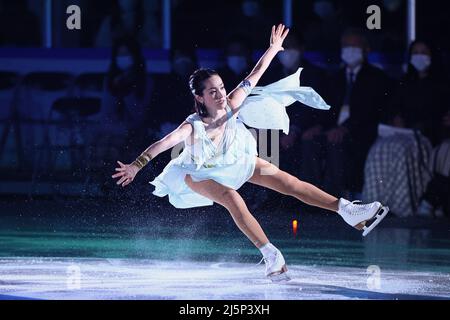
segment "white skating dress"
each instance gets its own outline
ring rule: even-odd
[[[289,119],[284,108],[296,101],[315,108],[326,110],[330,108],[320,96],[310,87],[300,87],[300,68],[296,73],[279,81],[264,87],[255,87],[240,108],[239,112],[234,114],[229,106],[226,107],[227,119],[223,135],[219,143],[215,143],[207,136],[205,125],[196,113],[189,115],[186,120],[193,126],[194,141],[191,146],[186,139],[183,151],[175,158],[171,160],[160,175],[150,182],[155,188],[153,194],[160,197],[168,195],[170,203],[177,208],[187,208],[212,205],[213,201],[195,192],[187,186],[184,180],[188,173],[194,181],[199,181],[211,179],[235,190],[239,189],[253,174],[258,153],[255,139],[250,131],[245,127],[244,123],[249,126],[262,129],[280,129],[287,134],[289,130]]]

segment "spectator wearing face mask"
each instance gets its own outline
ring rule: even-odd
[[[184,49],[175,49],[170,52],[170,60],[171,68],[170,73],[158,74],[154,74],[152,77],[154,84],[150,100],[151,112],[151,125],[153,129],[155,138],[160,139],[177,127],[180,121],[184,120],[191,110],[191,104],[187,103],[192,95],[187,86],[190,74],[197,68],[197,60],[195,54],[192,50]]]
[[[94,159],[101,158],[105,171],[98,174],[106,174],[115,159],[117,153],[128,153],[148,142],[147,125],[147,120],[149,101],[149,96],[151,84],[147,77],[145,60],[141,52],[141,48],[136,39],[129,37],[121,37],[114,42],[109,69],[105,79],[101,110],[102,120],[92,135],[96,145]],[[113,186],[107,183],[103,185],[105,192],[109,192],[109,188]]]
[[[390,102],[389,109],[390,120],[397,126],[417,129],[421,131],[430,141],[434,146],[440,141],[440,133],[437,129],[441,123],[447,107],[444,101],[445,93],[445,86],[446,82],[441,72],[442,68],[433,53],[429,44],[420,40],[416,40],[409,46],[407,71],[400,81],[396,93]]]
[[[152,77],[153,88],[150,100],[150,115],[149,124],[152,130],[152,138],[156,139],[160,139],[178,127],[188,114],[192,113],[192,104],[190,103],[192,95],[188,87],[189,77],[197,68],[197,59],[194,51],[186,47],[181,49],[173,49],[170,53],[170,61],[171,69],[169,73],[153,74]],[[158,170],[163,168],[166,163],[171,160],[171,153],[162,154],[160,159],[156,159],[153,166]]]
[[[377,135],[377,128],[385,112],[387,101],[390,95],[391,81],[383,71],[369,64],[367,60],[367,55],[369,48],[366,38],[361,30],[352,28],[345,31],[341,38],[341,55],[343,66],[331,78],[330,95],[329,99],[332,110],[327,115],[327,126],[331,128],[326,133],[326,159],[324,171],[324,186],[327,190],[340,193],[343,189],[353,194],[353,198],[359,198],[363,184],[364,165],[367,154]]]
[[[224,67],[218,70],[224,82],[225,83],[231,86],[234,86],[240,83],[241,80],[247,76],[250,71],[250,68],[253,63],[252,60],[252,51],[248,44],[250,42],[243,37],[233,36],[229,41],[226,47],[224,60]]]
[[[105,110],[107,118],[105,122],[112,123],[114,127],[118,127],[123,126],[126,131],[125,133],[129,139],[143,139],[145,130],[149,92],[146,70],[146,64],[139,44],[134,38],[128,37],[124,37],[116,40],[112,49],[112,57],[106,81],[106,87],[107,91],[103,107]]]
[[[432,216],[432,212],[439,203],[436,199],[442,199],[441,189],[435,187],[448,178],[449,172],[445,170],[450,166],[444,163],[450,162],[448,146],[439,147],[432,154],[432,147],[437,145],[444,138],[441,134],[449,104],[446,92],[447,86],[439,73],[441,69],[429,45],[425,41],[417,40],[410,45],[407,57],[408,64],[406,73],[399,82],[397,89],[389,103],[388,124],[398,128],[407,129],[408,134],[401,134],[385,137],[379,137],[368,155],[365,171],[364,199],[369,199],[375,197],[383,199],[389,206],[394,213],[400,216],[411,216],[417,214]],[[429,189],[426,193],[428,184]]]

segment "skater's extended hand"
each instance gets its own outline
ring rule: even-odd
[[[277,27],[273,26],[272,29],[270,40],[270,46],[275,48],[279,51],[283,51],[284,49],[282,46],[285,39],[289,31],[288,27],[285,30],[285,26],[283,24],[279,24]]]
[[[113,175],[112,174],[112,178],[116,178],[120,177],[121,178],[117,181],[117,185],[122,185],[122,187],[124,187],[132,182],[134,179],[139,170],[140,169],[136,166],[132,164],[123,164],[122,162],[118,161],[117,162],[120,167],[114,170],[119,172]]]

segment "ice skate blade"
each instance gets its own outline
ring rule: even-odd
[[[374,217],[369,221],[367,221],[371,223],[367,226],[367,224],[361,229],[363,229],[363,233],[362,236],[364,237],[368,235],[378,224],[382,221],[389,211],[389,208],[386,206],[382,206]]]
[[[282,274],[272,275],[267,277],[274,283],[282,283],[290,281],[292,279],[286,274],[288,273],[280,273]]]
[[[273,273],[267,276],[273,283],[277,283],[284,282],[291,280],[291,279],[287,274],[287,269],[286,265],[284,265],[281,270],[280,272]]]

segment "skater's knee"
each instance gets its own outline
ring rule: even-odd
[[[232,189],[226,189],[222,191],[221,196],[222,199],[225,204],[228,205],[232,204],[236,202],[239,196],[237,192],[238,191],[236,191]]]
[[[221,192],[219,198],[217,202],[226,208],[227,210],[232,211],[240,210],[242,207],[242,199],[236,190],[230,189],[226,189]]]

